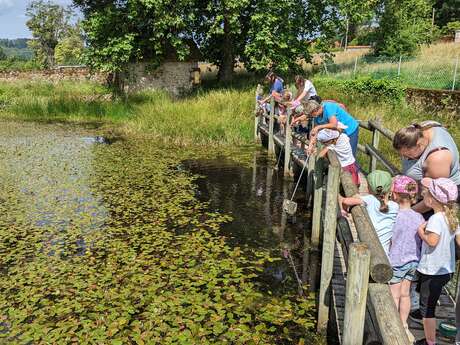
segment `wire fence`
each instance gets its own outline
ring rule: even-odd
[[[370,76],[375,79],[390,78],[399,78],[406,86],[421,88],[451,90],[460,90],[460,69],[459,56],[452,59],[434,59],[434,61],[423,61],[401,57],[397,59],[363,56],[357,56],[352,60],[338,64],[329,62],[323,62],[319,73],[341,79],[349,79],[361,76]]]

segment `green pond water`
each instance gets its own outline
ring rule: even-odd
[[[280,210],[283,199],[290,196],[292,183],[286,184],[262,151],[250,147],[226,151],[176,148],[140,140],[117,141],[107,145],[96,130],[77,127],[23,123],[0,122],[0,344],[192,344],[280,344],[315,343],[319,340],[308,331],[313,327],[314,303],[305,284],[300,297],[294,267],[299,278],[311,285],[317,271],[315,260],[305,249],[304,232],[308,227],[308,215],[300,212],[295,218],[283,216]]]

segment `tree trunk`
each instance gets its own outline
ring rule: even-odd
[[[228,17],[227,9],[224,7],[224,32],[222,52],[222,56],[221,63],[219,67],[219,72],[218,76],[220,81],[224,82],[228,82],[232,81],[233,77],[233,67],[234,62],[233,49],[233,45]]]

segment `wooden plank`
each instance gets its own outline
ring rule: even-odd
[[[367,305],[370,310],[374,320],[375,320],[380,332],[381,341],[383,345],[410,345],[410,343],[393,300],[388,284],[370,283],[368,290],[368,301]]]
[[[352,243],[349,248],[348,264],[346,288],[343,339],[342,345],[353,345],[362,344],[363,340],[368,286],[369,276],[370,253],[366,243]]]
[[[401,174],[401,171],[385,158],[381,152],[371,145],[367,144],[365,146],[366,151],[371,157],[371,167],[372,165],[372,160],[374,160],[374,164],[375,166],[377,159],[393,176]],[[375,167],[374,165],[374,169],[375,171]]]
[[[370,273],[373,280],[380,283],[386,283],[393,277],[393,271],[391,266],[376,233],[376,232],[370,220],[366,210],[363,206],[354,206],[351,211],[353,219],[360,241],[367,244],[371,252],[371,256]],[[342,172],[341,177],[341,182],[346,196],[349,197],[358,194],[357,186],[352,183],[351,175],[347,172]]]
[[[258,129],[260,127],[258,126],[261,119],[261,118],[258,114],[259,105],[258,100],[259,96],[262,95],[262,85],[260,84],[258,84],[256,90],[255,104],[254,115],[255,120],[254,121],[254,138],[255,142],[259,142],[260,141],[260,137]]]
[[[336,237],[337,213],[337,201],[340,178],[341,167],[334,152],[329,150],[329,158],[330,162],[328,171],[327,180],[325,209],[327,212],[324,216],[324,224],[321,269],[321,276],[319,296],[318,315],[317,330],[323,334],[326,330],[329,317],[330,297],[330,287],[333,271],[334,253],[334,249]]]
[[[380,137],[380,132],[374,129],[372,131],[372,146],[376,149],[378,149],[379,145]],[[375,170],[376,170],[377,163],[377,159],[374,155],[370,155],[370,160],[369,173]]]

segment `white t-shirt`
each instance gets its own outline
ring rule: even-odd
[[[306,93],[304,99],[307,100],[311,97],[314,96],[318,95],[317,94],[316,90],[314,86],[310,80],[305,80],[304,89],[304,90]]]
[[[355,161],[350,143],[349,138],[345,133],[341,133],[337,139],[337,143],[326,146],[335,152],[340,163],[342,168],[343,167],[353,164]]]
[[[386,254],[388,255],[390,245],[393,232],[393,228],[399,209],[399,205],[392,201],[388,201],[388,212],[384,213],[380,211],[380,201],[373,195],[367,195],[365,196],[361,196],[378,237]]]
[[[428,221],[426,228],[426,231],[432,232],[437,234],[440,236],[438,244],[434,247],[431,247],[423,241],[421,252],[421,259],[419,264],[417,270],[423,274],[430,275],[440,275],[452,273],[455,271],[455,235],[460,234],[460,228],[454,234],[450,231],[444,212],[438,212],[431,216]]]

